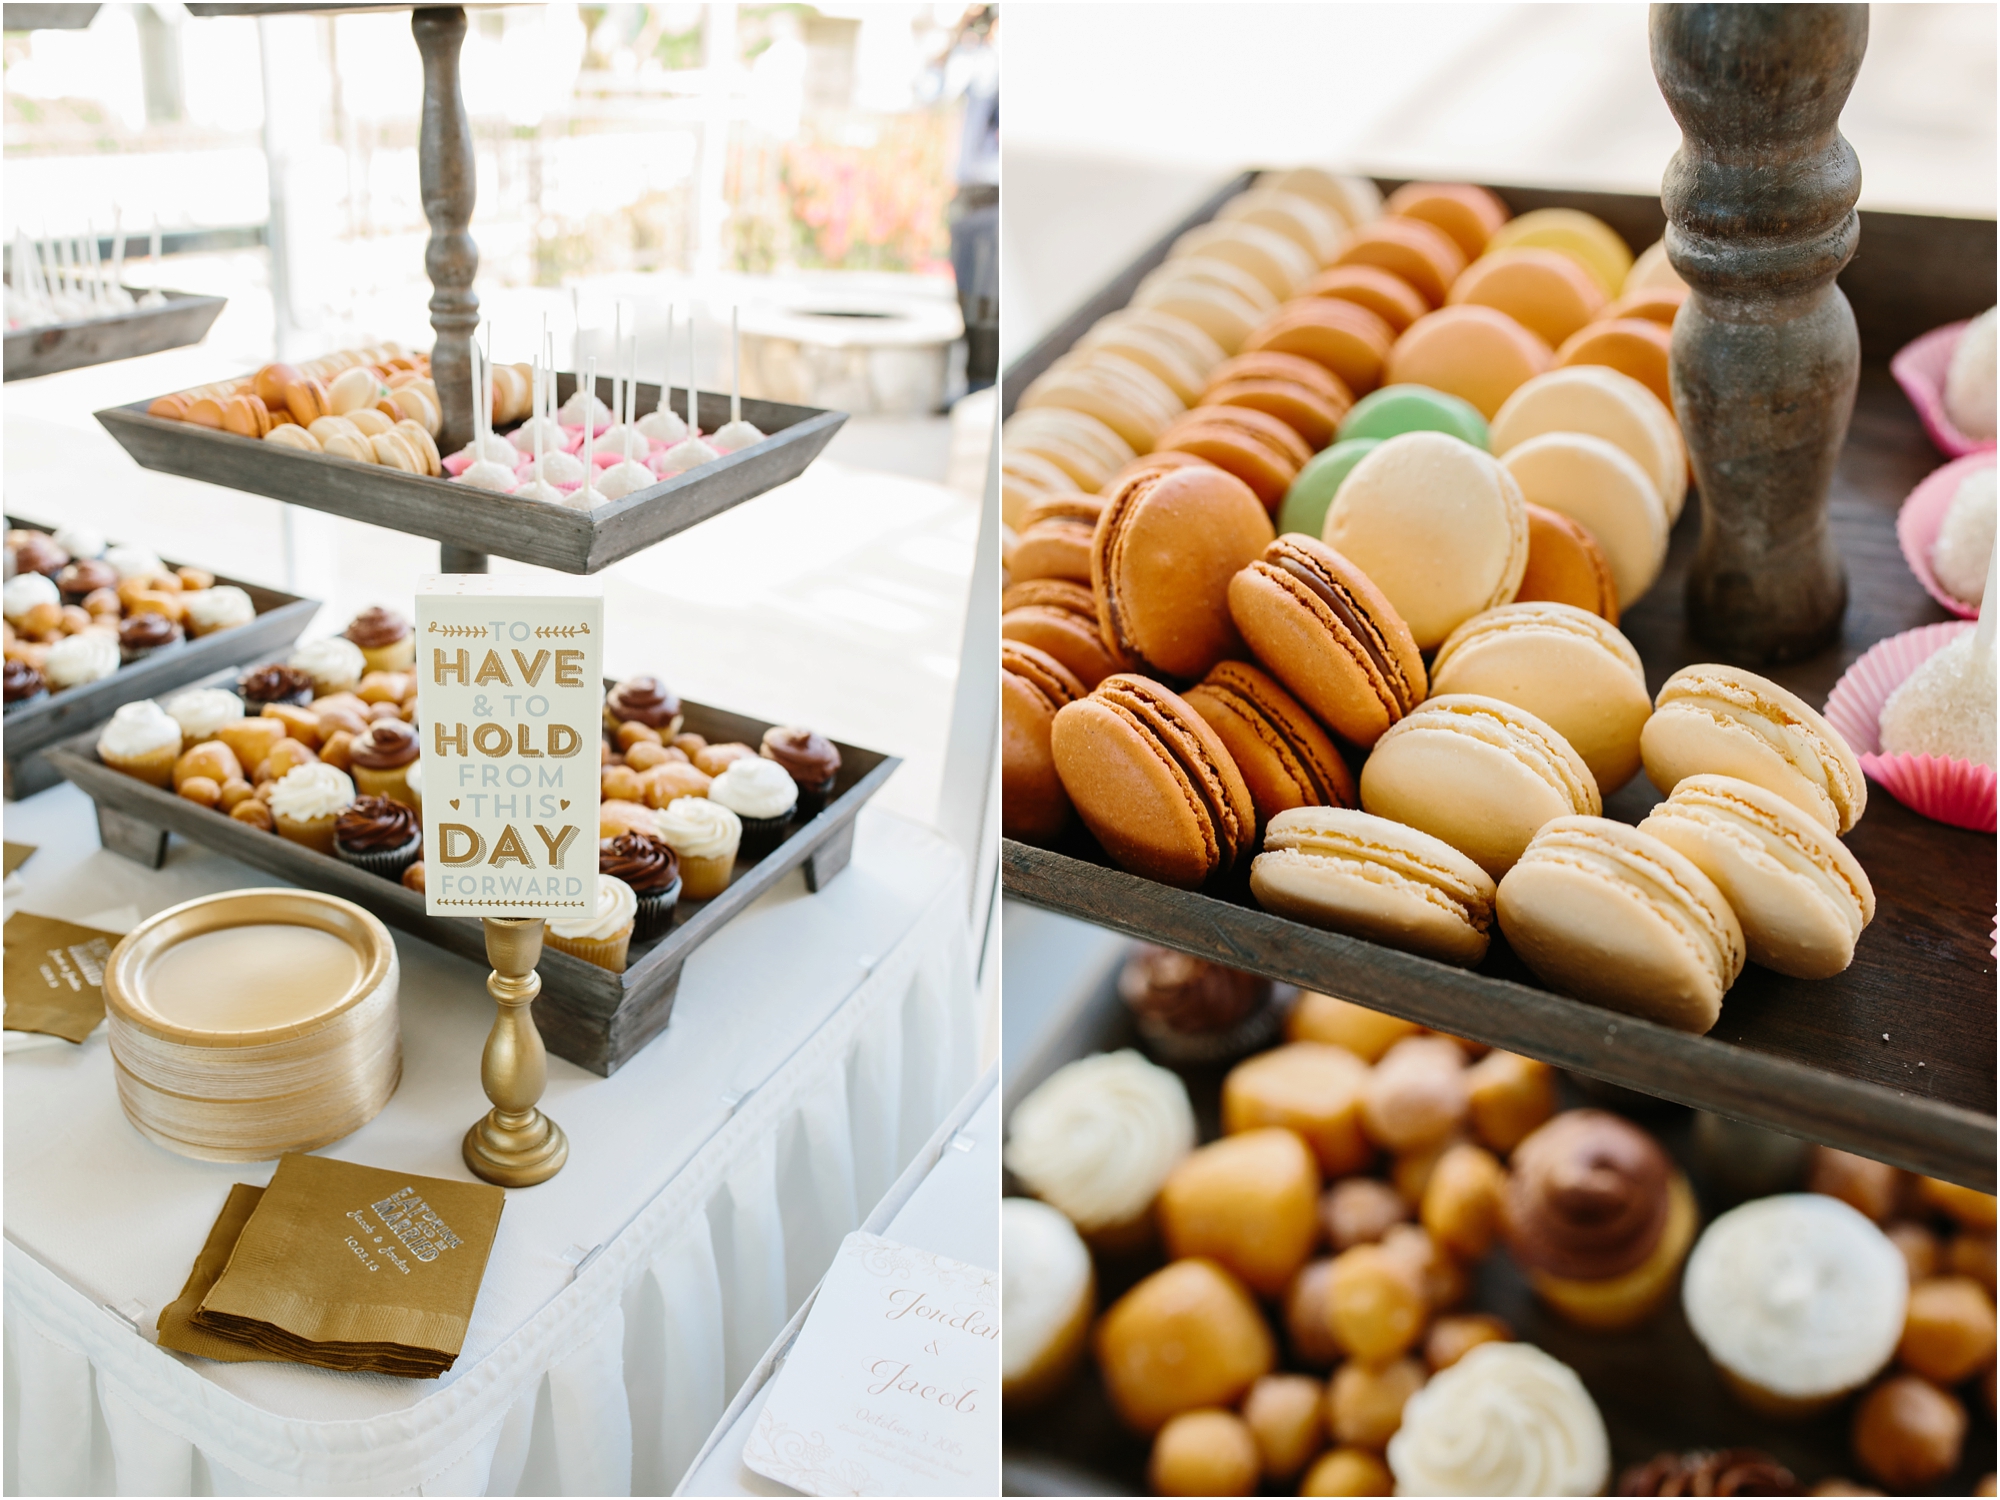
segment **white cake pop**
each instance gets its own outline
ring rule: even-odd
[[[687,425],[691,435],[670,448],[654,462],[662,477],[688,472],[721,456],[714,447],[693,434],[698,431],[696,403],[696,383],[695,314],[691,305],[689,321],[689,383],[687,395]]]
[[[631,461],[635,447],[642,457],[649,446],[645,435],[637,431],[631,421],[632,389],[636,383],[636,330],[631,342],[631,372],[626,374],[627,346],[622,333],[622,304],[619,304],[614,323],[614,370],[612,412],[613,425],[599,435],[599,442],[607,451],[618,454],[623,461]]]
[[[616,451],[622,451],[621,461],[607,468],[596,480],[598,490],[611,499],[620,499],[658,483],[658,475],[634,457],[647,451],[647,443],[632,421],[636,385],[637,341],[635,332],[630,351],[630,372],[622,385],[620,410],[621,422],[607,434],[607,445],[611,443],[615,434]]]
[[[569,495],[563,502],[567,508],[589,511],[610,502],[609,498],[593,486],[595,441],[593,428],[587,425],[585,429],[582,465],[584,479],[580,487]],[[595,374],[595,358],[588,361],[584,389],[594,391],[596,387]]]
[[[510,460],[516,455],[512,445],[492,435],[489,424],[492,396],[490,366],[476,337],[471,342],[475,435],[467,450],[475,455],[475,460],[460,473],[457,481],[468,486],[501,493],[509,493],[515,488],[516,478],[512,462],[500,462],[491,457],[493,443],[497,442]]]
[[[1985,581],[1995,543],[1996,495],[1996,469],[1991,466],[1973,471],[1960,483],[1944,516],[1930,557],[1936,578],[1949,594],[1968,605],[1982,606]]]
[[[1980,441],[1993,439],[1996,429],[1996,311],[1991,307],[1972,320],[1963,333],[1951,359],[1944,386],[1945,409],[1954,426],[1967,437]]]
[[[546,414],[549,385],[552,377],[544,358],[549,343],[545,318],[541,343],[536,352],[531,371],[531,414],[527,427],[532,429],[532,449],[534,460],[527,478],[512,491],[515,496],[559,505],[566,499],[563,492],[547,481],[544,472],[545,445],[544,430],[552,426],[558,434],[562,430]]]
[[[740,387],[740,329],[738,309],[732,305],[732,361],[731,420],[715,433],[710,440],[713,447],[723,454],[734,453],[764,440],[766,435],[753,424],[743,420],[741,416]]]
[[[667,355],[659,397],[655,410],[638,421],[637,426],[640,432],[650,440],[672,445],[682,441],[689,435],[686,423],[670,408],[669,401],[671,386],[670,372],[674,327],[674,310],[670,304],[668,311],[667,338]]]

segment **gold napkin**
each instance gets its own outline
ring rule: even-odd
[[[105,1016],[101,984],[103,969],[120,935],[28,913],[17,913],[4,924],[4,1029],[52,1034],[80,1044]]]
[[[0,875],[11,876],[36,850],[38,846],[5,842],[0,842]]]
[[[451,1367],[460,1351],[505,1201],[501,1188],[386,1171],[316,1156],[286,1155],[266,1191],[236,1186],[178,1301],[160,1314],[161,1344],[222,1359],[280,1359],[333,1368],[431,1379]]]

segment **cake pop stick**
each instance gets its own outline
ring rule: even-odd
[[[459,481],[470,486],[502,493],[510,492],[516,487],[512,465],[496,462],[484,456],[491,438],[490,425],[491,381],[490,365],[478,338],[470,340],[469,351],[472,367],[474,434],[471,447],[473,462],[459,475]]]
[[[715,434],[710,441],[713,447],[725,454],[739,451],[764,440],[765,434],[753,424],[742,420],[740,404],[740,327],[737,307],[732,306],[732,364],[731,421]]]
[[[594,450],[595,420],[587,417],[584,427],[584,463],[585,469],[584,488],[590,488],[594,477]],[[588,361],[586,377],[586,388],[594,398],[596,393],[595,360],[594,356]]]
[[[690,309],[688,335],[689,339],[689,383],[687,395],[688,410],[686,419],[690,438],[698,437],[699,431],[696,404],[697,365],[696,342],[696,307],[691,303]]]
[[[114,208],[114,253],[111,280],[114,288],[123,291],[123,272],[126,255],[126,238],[122,229],[122,208]]]
[[[161,231],[157,212],[155,212],[152,223],[148,256],[148,290],[142,299],[144,305],[159,305],[165,301],[160,285]]]
[[[663,476],[685,473],[720,456],[715,448],[698,436],[696,393],[695,309],[691,304],[689,318],[689,380],[687,400],[688,420],[688,435],[655,460]]]

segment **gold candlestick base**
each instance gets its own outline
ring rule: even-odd
[[[466,1133],[463,1144],[464,1161],[475,1175],[504,1187],[523,1187],[541,1183],[556,1174],[567,1160],[568,1142],[562,1130],[536,1107],[546,1085],[546,1054],[530,1008],[541,987],[536,968],[543,946],[544,918],[483,918],[487,955],[493,968],[486,985],[499,1010],[483,1051],[481,1074],[483,1088],[495,1107]]]

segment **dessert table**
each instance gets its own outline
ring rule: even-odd
[[[187,1160],[149,1144],[122,1118],[102,1027],[80,1046],[10,1033],[5,1068],[5,1491],[10,1494],[615,1494],[671,1492],[727,1406],[835,1254],[974,1082],[974,998],[962,858],[944,837],[873,809],[861,817],[852,865],[817,895],[791,874],[688,961],[673,1022],[660,1039],[608,1080],[551,1057],[543,1108],[569,1133],[570,1165],[548,1184],[510,1193],[462,1355],[442,1379],[417,1382],[274,1363],[223,1364],[173,1355],[153,1344],[155,1317],[179,1289],[232,1182],[267,1183],[274,1164],[216,1165]],[[486,1108],[477,1062],[493,1012],[480,967],[399,934],[404,1078],[382,1115],[325,1155],[461,1179],[460,1135]],[[7,907],[76,920],[122,908],[125,925],[197,894],[271,882],[245,866],[177,841],[158,872],[99,850],[88,799],[67,784],[7,808],[6,837],[39,850],[9,883]]]

